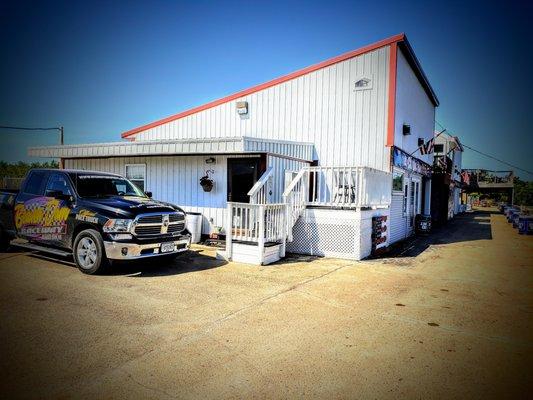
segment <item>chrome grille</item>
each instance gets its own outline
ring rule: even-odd
[[[164,213],[142,214],[136,217],[132,231],[132,233],[139,237],[146,236],[161,235],[178,233],[184,230],[185,226],[185,218],[184,214],[176,212],[171,213]]]
[[[138,217],[137,222],[140,224],[156,223],[161,223],[162,221],[162,215],[160,214],[156,215],[147,215]]]
[[[169,221],[171,222],[175,222],[184,221],[185,217],[183,214],[173,213],[175,214],[169,214]]]
[[[161,227],[162,226],[159,225],[155,226],[136,226],[135,229],[135,233],[138,235],[152,235],[161,234]]]
[[[167,232],[171,233],[176,232],[180,232],[184,229],[185,225],[183,222],[179,222],[181,223],[173,224],[169,225],[168,228]]]

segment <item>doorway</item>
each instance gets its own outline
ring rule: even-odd
[[[260,177],[261,172],[261,159],[258,157],[252,157],[250,158],[229,158],[227,161],[228,170],[227,185],[227,201],[249,203],[249,197],[247,194]]]

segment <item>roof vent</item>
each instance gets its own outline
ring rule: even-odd
[[[372,89],[372,79],[369,77],[363,76],[365,77],[360,77],[356,79],[354,87],[355,87],[355,90],[363,90]]]

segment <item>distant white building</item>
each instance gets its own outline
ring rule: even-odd
[[[435,163],[437,166],[440,160],[446,160],[446,173],[450,175],[449,184],[449,190],[447,210],[447,219],[451,219],[456,215],[462,211],[461,203],[462,181],[461,175],[462,169],[462,154],[464,150],[462,144],[457,136],[453,136],[445,132],[437,135],[435,139],[434,151]]]
[[[64,167],[108,171],[123,174],[153,193],[154,198],[172,202],[191,212],[203,213],[203,235],[221,229],[229,240],[226,257],[249,262],[267,263],[284,255],[286,249],[295,252],[360,259],[369,255],[371,251],[407,237],[413,232],[415,214],[430,212],[432,156],[417,153],[418,146],[433,137],[435,109],[439,103],[405,35],[400,34],[200,106],[122,133],[123,142],[30,148],[29,155],[62,158]],[[213,182],[210,192],[199,183],[202,176]]]

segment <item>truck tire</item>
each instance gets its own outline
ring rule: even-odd
[[[96,274],[102,272],[108,264],[101,234],[97,231],[93,229],[87,229],[78,233],[75,239],[73,247],[73,257],[76,264],[80,271],[86,274]]]

